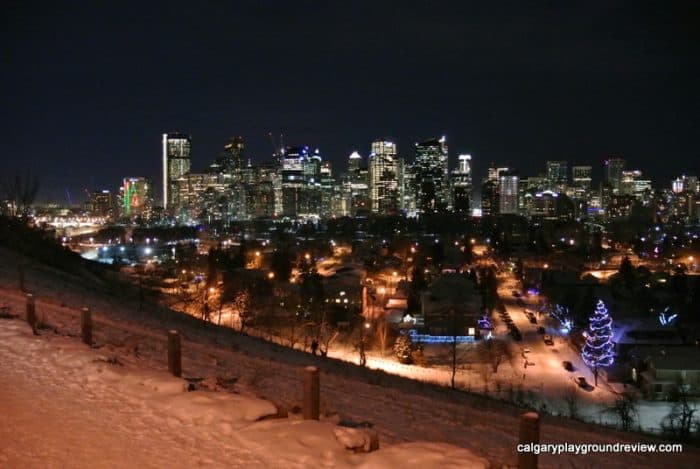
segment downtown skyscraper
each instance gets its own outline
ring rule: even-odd
[[[395,213],[398,209],[399,195],[399,184],[398,175],[397,152],[396,144],[389,141],[373,141],[371,148],[371,153],[369,157],[369,192],[371,208],[372,212],[383,214]]]
[[[415,158],[413,166],[413,172],[414,178],[413,182],[417,211],[421,213],[435,213],[447,211],[450,205],[450,198],[448,172],[448,149],[445,136],[438,139],[429,140],[415,144]]]
[[[452,205],[453,212],[463,214],[469,214],[471,207],[472,181],[470,164],[471,160],[471,155],[463,154],[458,156],[458,164],[457,168],[453,170],[451,177]]]
[[[191,140],[190,136],[182,133],[166,133],[162,135],[162,150],[163,202],[163,208],[167,209],[177,204],[177,190],[176,183],[177,179],[189,172],[191,165]]]

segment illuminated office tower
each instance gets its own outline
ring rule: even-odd
[[[445,136],[438,139],[434,139],[415,144],[415,159],[413,165],[414,188],[417,210],[422,213],[434,213],[446,211],[449,205],[448,156],[448,149]]]
[[[591,188],[591,184],[592,180],[591,176],[592,172],[592,166],[572,166],[572,184],[576,190],[585,193],[589,192]]]
[[[500,174],[504,172],[509,170],[509,168],[505,167],[494,167],[492,163],[492,165],[489,169],[488,167],[487,178],[490,182],[491,181],[498,183]]]
[[[399,188],[396,145],[388,141],[376,141],[372,143],[372,150],[369,159],[369,189],[371,209],[373,212],[382,214],[395,213],[398,209]]]
[[[500,202],[500,175],[509,171],[509,169],[505,167],[494,167],[493,162],[487,171],[487,177],[482,181],[481,192],[481,208],[482,216],[493,216],[499,214]]]
[[[163,209],[173,208],[177,205],[175,185],[175,181],[182,176],[190,171],[191,158],[190,154],[191,148],[191,140],[190,136],[182,133],[166,133],[162,135],[162,160],[163,182]]]
[[[518,214],[518,199],[519,177],[516,171],[504,171],[499,174],[499,214]]]
[[[305,164],[309,154],[307,145],[303,147],[287,147],[285,150],[281,160],[282,165],[281,170],[281,215],[288,217],[295,217],[302,207],[303,201],[303,191],[305,187]],[[306,170],[309,171],[308,165]]]
[[[472,188],[471,169],[470,165],[471,159],[471,155],[458,155],[458,166],[452,173],[452,182],[451,186],[452,194],[452,209],[455,213],[470,214],[470,209]]]
[[[102,190],[100,191],[94,191],[89,194],[89,199],[87,205],[88,210],[92,216],[110,217],[114,216],[114,210],[116,205],[114,196],[110,190]]]
[[[625,160],[621,158],[610,158],[604,161],[604,182],[610,185],[614,194],[619,193],[622,177],[622,173],[625,168]]]
[[[413,164],[408,163],[402,158],[397,158],[397,166],[399,186],[399,209],[406,215],[412,217],[416,215],[417,211],[415,192],[414,189],[415,185],[414,181],[415,177],[415,168]]]
[[[563,192],[568,183],[568,165],[566,161],[547,161],[546,165],[548,189],[558,192]]]
[[[357,152],[353,152],[348,159],[348,173],[347,188],[348,200],[347,205],[344,210],[348,213],[355,215],[359,212],[367,211],[370,207],[368,176],[368,169],[361,155]]]
[[[149,218],[151,214],[153,201],[152,196],[152,185],[149,179],[144,177],[128,177],[123,179],[123,183],[120,190],[121,194],[122,216],[127,218],[140,216],[141,217]]]
[[[334,215],[333,207],[333,203],[335,180],[333,176],[331,163],[327,161],[321,164],[320,171],[320,197],[321,201],[320,208],[320,215],[327,218]]]
[[[237,177],[244,167],[245,159],[244,160],[245,144],[243,137],[231,137],[229,141],[224,147],[224,155],[223,162],[224,170],[235,178]]]

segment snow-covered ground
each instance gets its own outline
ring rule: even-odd
[[[185,381],[162,372],[147,370],[122,363],[112,355],[95,351],[73,339],[62,337],[35,337],[25,323],[17,320],[0,320],[0,371],[3,377],[0,389],[3,417],[0,433],[0,466],[17,468],[42,467],[182,467],[200,466],[219,467],[284,467],[295,468],[318,467],[488,467],[488,462],[465,449],[441,443],[407,443],[390,446],[371,453],[355,453],[344,448],[362,443],[364,436],[361,431],[335,425],[331,422],[304,421],[300,418],[259,420],[277,413],[275,405],[268,401],[240,394],[209,391],[186,392]]]
[[[144,465],[192,465],[209,458],[216,467],[228,458],[228,466],[239,448],[253,467],[277,465],[269,460],[283,449],[280,432],[290,438],[289,445],[306,448],[309,465],[336,466],[364,464],[356,461],[379,461],[370,467],[400,467],[407,462],[371,460],[400,452],[403,443],[433,451],[436,443],[448,443],[486,458],[496,467],[515,464],[519,414],[523,411],[509,404],[433,386],[274,345],[152,306],[139,312],[137,299],[82,276],[77,278],[39,266],[27,267],[27,285],[37,295],[37,312],[52,328],[40,331],[41,337],[27,336],[26,325],[19,321],[0,320],[1,328],[24,327],[24,332],[10,342],[27,341],[28,346],[0,346],[0,410],[11,409],[14,417],[10,425],[0,425],[0,455],[8,460],[26,447],[25,455],[41,455],[45,446],[51,455],[98,454],[113,458],[142,454]],[[183,333],[183,372],[186,377],[202,378],[221,394],[255,399],[262,407],[267,400],[290,409],[289,423],[276,420],[254,422],[224,415],[228,406],[210,392],[181,393],[160,383],[171,382],[166,375],[166,330],[176,328]],[[689,447],[682,455],[606,454],[540,456],[541,467],[665,467],[671,460],[676,467],[693,467],[700,453]],[[368,456],[320,453],[302,435],[317,435],[303,429],[308,425],[328,425],[318,441],[336,441],[332,428],[340,421],[368,422],[379,435],[381,450]],[[645,437],[565,419],[544,416],[541,432],[542,443],[579,442],[593,443],[654,441]],[[300,422],[302,367],[313,364],[321,368],[321,423]],[[78,342],[80,307],[87,304],[93,309],[95,357],[116,359],[125,366],[89,361],[64,358],[72,348],[87,349]],[[17,288],[16,257],[0,249],[0,301],[23,316],[24,298]],[[451,456],[432,462],[421,460],[422,467],[443,467],[449,461],[460,465],[463,457],[441,448],[436,454],[427,452],[425,458]],[[248,435],[271,431],[273,447],[260,446],[258,440],[241,440]],[[289,450],[289,458],[279,463],[301,468],[301,451]],[[137,376],[160,375],[143,385],[144,377],[124,380],[113,376],[127,371]],[[69,449],[93,436],[100,451],[83,448]],[[203,415],[173,411],[183,401]],[[67,429],[88,422],[82,430],[98,430],[87,435]],[[207,397],[202,406],[186,401],[197,395]],[[174,448],[172,458],[163,450],[145,454],[151,448]],[[72,467],[67,458],[56,467]],[[51,408],[67,409],[56,416]],[[168,391],[153,391],[163,385]]]

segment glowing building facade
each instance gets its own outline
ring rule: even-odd
[[[182,133],[166,133],[162,135],[162,156],[163,186],[163,209],[177,208],[178,203],[175,189],[176,181],[182,176],[190,171],[191,161],[190,150],[191,152],[191,140],[190,136]]]
[[[123,183],[120,190],[121,200],[121,215],[126,218],[139,217],[148,218],[152,215],[153,201],[152,184],[148,178],[142,177],[128,177],[123,179]]]
[[[398,212],[399,187],[396,144],[388,141],[376,141],[372,143],[372,151],[369,158],[369,190],[371,209],[374,213],[387,214]]]

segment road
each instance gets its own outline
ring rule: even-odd
[[[594,375],[583,362],[580,356],[568,343],[568,339],[557,327],[558,321],[545,315],[539,316],[537,324],[532,324],[524,312],[526,307],[536,312],[540,297],[521,297],[526,306],[520,306],[512,292],[519,289],[517,281],[510,274],[500,278],[501,282],[498,290],[499,296],[511,318],[522,334],[523,338],[521,342],[515,342],[518,352],[518,361],[523,373],[525,386],[531,388],[540,385],[541,393],[553,402],[561,399],[567,389],[575,386],[574,379],[580,376],[585,377],[588,383],[594,384]],[[582,400],[598,404],[613,400],[614,394],[599,376],[598,387],[589,386],[587,390],[578,393]],[[494,314],[497,336],[507,335],[507,328],[498,315]],[[536,331],[539,326],[545,327],[545,333],[552,336],[555,345],[549,346],[544,343],[544,336]],[[562,361],[571,361],[575,370],[571,372],[564,369]],[[529,366],[525,367],[525,357]]]

